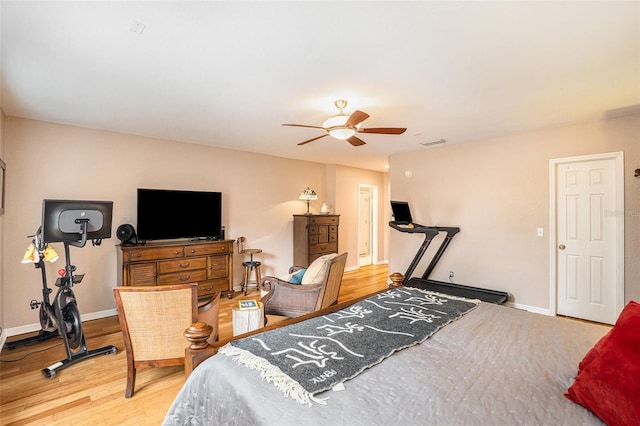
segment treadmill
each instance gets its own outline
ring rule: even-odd
[[[415,223],[414,224],[408,202],[402,201],[391,201],[391,204],[394,220],[389,222],[389,226],[402,233],[417,233],[424,234],[425,238],[404,275],[403,285],[442,293],[454,296],[474,299],[497,304],[504,304],[509,298],[509,294],[505,292],[433,280],[428,278],[456,234],[461,231],[459,227],[427,226]],[[423,274],[420,278],[412,276],[415,270],[433,239],[441,233],[445,231],[446,235]]]

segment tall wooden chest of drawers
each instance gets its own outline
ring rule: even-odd
[[[339,215],[294,215],[294,225],[293,264],[299,266],[308,267],[312,261],[325,254],[334,253],[338,253],[338,237]]]
[[[141,286],[168,285],[186,283],[198,283],[198,296],[202,297],[220,291],[228,295],[233,292],[232,276],[233,266],[233,240],[215,241],[169,242],[155,242],[142,245],[120,245],[119,257],[118,261],[122,268],[122,286]]]

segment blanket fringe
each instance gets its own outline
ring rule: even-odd
[[[248,351],[235,347],[229,343],[219,349],[219,353],[231,357],[234,361],[251,369],[259,371],[262,380],[268,383],[273,383],[285,396],[294,399],[297,403],[312,406],[312,402],[321,405],[327,405],[328,398],[318,398],[308,392],[296,381],[286,374],[279,368],[270,363],[263,358],[257,356]]]

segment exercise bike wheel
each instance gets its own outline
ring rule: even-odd
[[[68,342],[70,348],[75,349],[79,347],[82,341],[82,332],[80,315],[77,306],[75,302],[69,302],[62,310],[62,314],[66,329],[66,334]]]

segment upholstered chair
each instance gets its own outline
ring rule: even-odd
[[[327,307],[337,302],[348,253],[334,254],[336,253],[322,256],[311,263],[307,269],[295,266],[291,267],[287,276],[279,278],[269,276],[262,279],[259,286],[262,293],[261,301],[264,305],[265,314],[280,315],[290,317],[295,317]]]

